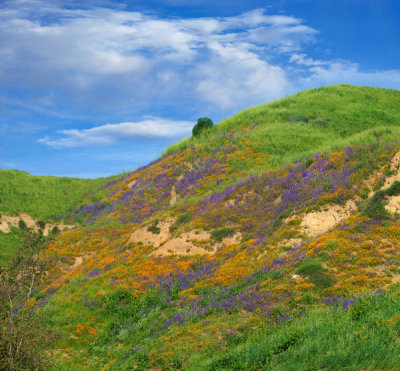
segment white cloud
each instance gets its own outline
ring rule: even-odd
[[[368,72],[361,71],[358,64],[346,61],[337,60],[337,61],[316,61],[305,64],[309,67],[307,71],[307,76],[299,79],[299,84],[310,86],[319,86],[332,84],[345,83],[356,85],[370,86],[400,89],[400,70],[366,71]]]
[[[168,120],[157,118],[153,118],[139,122],[129,122],[114,124],[108,124],[87,129],[80,130],[74,129],[57,131],[63,136],[56,138],[47,137],[39,139],[40,142],[54,148],[69,148],[93,145],[97,145],[112,144],[122,140],[127,140],[140,137],[155,138],[165,138],[182,137],[190,133],[193,125],[193,122]]]
[[[261,59],[254,53],[248,51],[246,45],[242,48],[238,45],[233,46],[229,45],[225,45],[215,42],[209,46],[213,53],[214,63],[207,63],[201,64],[195,72],[202,78],[197,87],[196,90],[202,99],[214,103],[223,108],[228,108],[237,105],[245,106],[251,102],[257,101],[261,102],[270,99],[283,92],[287,84],[286,76],[284,70],[278,66],[274,66]]]
[[[233,17],[195,18],[182,19],[178,18],[163,19],[153,15],[110,8],[69,9],[39,0],[29,2],[23,1],[7,2],[5,7],[0,8],[0,82],[27,91],[30,87],[38,93],[51,90],[56,92],[55,99],[70,100],[81,105],[94,105],[100,98],[104,104],[116,108],[124,102],[142,107],[155,100],[166,104],[192,96],[200,101],[213,102],[214,107],[231,108],[240,102],[278,96],[287,84],[284,70],[268,61],[273,54],[298,50],[303,43],[310,42],[316,31],[302,23],[300,18],[278,15],[267,15],[262,8]],[[212,95],[219,99],[210,99],[210,89],[214,89]],[[261,85],[254,84],[256,80],[263,81]]]
[[[294,54],[290,57],[289,62],[293,62],[299,65],[308,66],[306,67],[318,66],[329,65],[329,61],[316,60],[307,56],[307,55],[303,53],[301,54]]]

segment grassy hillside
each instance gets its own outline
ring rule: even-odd
[[[0,266],[1,266],[10,259],[11,256],[18,246],[20,242],[21,231],[17,228],[11,228],[11,232],[7,233],[0,232]]]
[[[400,144],[400,92],[390,90],[352,87],[345,85],[306,91],[274,103],[249,109],[224,122],[200,139],[190,139],[170,148],[162,158],[117,180],[112,180],[84,199],[76,209],[63,216],[81,227],[63,233],[47,246],[45,254],[58,263],[48,268],[47,283],[37,291],[30,305],[39,307],[48,325],[61,336],[50,353],[55,369],[115,370],[146,369],[232,370],[285,369],[399,369],[399,319],[395,312],[400,305],[398,284],[400,277],[400,217]]]
[[[96,180],[61,177],[47,176],[35,176],[22,171],[0,169],[0,215],[8,215],[13,216],[22,212],[27,213],[34,219],[44,221],[53,221],[59,215],[65,213],[82,200],[87,195],[98,190],[100,186],[112,178],[94,179]],[[0,231],[0,265],[7,261],[20,242],[20,229],[12,227],[10,233],[4,233]]]
[[[0,169],[0,212],[9,215],[14,215],[20,212],[26,212],[36,219],[51,219],[60,214],[68,210],[82,199],[85,195],[98,189],[101,184],[105,183],[109,179],[83,179],[62,177],[46,176],[35,176],[22,171]]]
[[[376,138],[391,139],[400,135],[400,91],[395,90],[345,85],[331,86],[303,91],[290,97],[246,109],[233,117],[223,121],[207,134],[200,138],[190,138],[171,146],[165,151],[164,155],[195,146],[206,152],[214,152],[224,145],[225,137],[230,130],[234,129],[235,133],[234,143],[238,146],[244,146],[241,142],[242,136],[246,138],[246,145],[256,152],[265,154],[263,164],[267,166],[277,166],[286,165],[300,157],[318,152],[330,152],[351,145],[360,145],[372,143]],[[259,125],[247,133],[248,125]],[[238,161],[240,165],[245,166],[242,162]]]

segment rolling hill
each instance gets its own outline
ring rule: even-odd
[[[20,232],[19,220],[23,221],[24,225],[28,224],[30,225],[37,221],[44,223],[55,222],[54,226],[58,224],[57,217],[61,214],[66,212],[79,202],[86,195],[95,190],[102,184],[110,179],[95,179],[97,180],[47,176],[35,176],[21,171],[0,169],[0,263],[6,262],[20,241]]]
[[[308,90],[275,102],[250,108],[221,123],[198,138],[187,139],[167,149],[162,157],[146,166],[102,185],[76,203],[74,208],[61,210],[63,220],[78,227],[62,233],[47,246],[44,253],[57,262],[48,268],[43,284],[28,305],[40,307],[48,326],[61,336],[49,353],[56,369],[130,370],[135,369],[242,370],[274,369],[296,370],[345,368],[351,370],[400,368],[400,319],[398,312],[400,301],[400,218],[400,91],[341,85]]]

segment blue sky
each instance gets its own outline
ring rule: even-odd
[[[307,88],[339,83],[385,87],[400,89],[400,2],[396,0],[279,0],[275,1],[237,0],[148,0],[144,1],[4,0],[0,2],[0,168],[24,170],[34,174],[91,177],[105,176],[131,170],[158,157],[166,146],[190,135],[192,127],[198,117],[208,116],[217,122],[249,106],[273,100]]]

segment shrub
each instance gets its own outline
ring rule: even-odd
[[[44,222],[40,220],[36,222],[36,224],[39,228],[43,230],[45,227],[45,222]]]
[[[202,117],[204,118],[199,118],[196,125],[193,127],[192,132],[193,137],[197,137],[198,136],[205,130],[210,129],[212,128],[214,124],[212,120],[211,119],[207,117]]]
[[[190,221],[192,217],[192,214],[189,212],[186,213],[181,215],[177,218],[176,223],[178,225],[184,224]]]
[[[326,122],[321,118],[316,118],[318,119],[314,120],[314,123],[317,125],[322,126],[326,126]]]
[[[25,231],[26,229],[27,231],[27,226],[25,222],[21,219],[20,219],[18,223],[18,225],[20,229]]]
[[[367,202],[362,212],[365,215],[371,218],[372,219],[385,219],[389,217],[388,213],[384,207],[383,202],[385,198],[386,194],[386,192],[381,190],[377,190],[374,194]]]
[[[229,227],[224,227],[226,228],[220,228],[212,231],[211,234],[211,238],[219,242],[222,242],[223,239],[234,234],[235,230],[234,229]]]
[[[309,121],[307,117],[307,116],[300,114],[294,114],[290,116],[289,117],[289,121],[292,122],[302,122],[307,123]]]
[[[54,235],[55,235],[60,233],[60,229],[56,226],[52,229],[51,233]]]
[[[295,273],[306,277],[319,288],[326,288],[332,285],[333,283],[330,277],[327,276],[325,272],[326,270],[319,261],[315,260],[308,260],[299,266],[295,271]]]
[[[186,212],[188,213],[181,214],[177,219],[174,224],[169,227],[170,234],[177,230],[179,225],[185,224],[189,222],[190,221],[192,217],[192,213],[190,212]]]
[[[389,214],[384,207],[384,203],[386,196],[396,196],[400,194],[400,181],[395,181],[388,189],[384,190],[380,190],[376,191],[372,197],[367,201],[365,206],[363,210],[363,214],[373,219],[385,219],[389,218]]]
[[[22,239],[13,256],[6,267],[0,267],[0,370],[28,370],[49,369],[50,363],[44,352],[52,347],[57,338],[56,334],[48,329],[38,306],[28,304],[40,289],[44,278],[44,273],[52,263],[41,256],[40,252],[48,240],[41,235],[29,233],[27,230],[23,235]]]
[[[305,163],[306,168],[308,168],[316,161],[314,157],[310,156],[311,157],[306,158]]]
[[[153,223],[150,227],[147,228],[148,231],[154,234],[160,234],[160,228],[158,226],[159,220],[157,219],[155,219]]]
[[[321,262],[314,260],[309,260],[309,261],[302,264],[298,267],[295,271],[296,274],[305,275],[311,275],[317,272],[321,272],[325,270],[322,266]]]
[[[400,194],[400,182],[398,181],[396,181],[385,191],[386,195],[391,196],[396,196]]]

